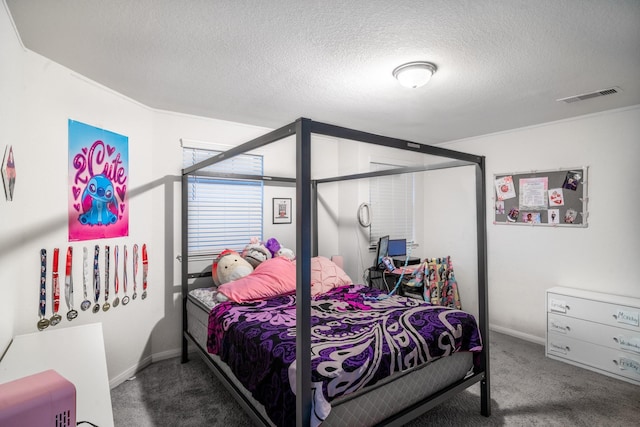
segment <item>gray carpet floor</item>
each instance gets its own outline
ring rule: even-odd
[[[543,346],[491,331],[490,344],[492,416],[487,418],[480,415],[479,385],[475,385],[408,424],[409,427],[429,426],[640,426],[640,387],[583,369],[546,358]],[[135,378],[125,382],[111,391],[115,427],[188,426],[215,426],[236,427],[252,425],[251,420],[197,356],[192,356],[190,362],[182,365],[178,358],[157,362],[140,371]]]

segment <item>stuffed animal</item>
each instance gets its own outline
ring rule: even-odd
[[[266,243],[265,242],[265,247],[269,250],[273,257],[279,250],[280,250],[281,246],[277,239],[273,238],[268,239]]]
[[[273,258],[271,252],[261,243],[257,237],[253,237],[248,245],[244,249],[242,253],[242,257],[251,264],[254,269],[262,262],[268,259]]]
[[[247,261],[240,256],[240,254],[232,250],[226,250],[221,252],[212,265],[212,277],[214,282],[217,286],[243,277],[253,272],[253,266]]]
[[[276,256],[280,257],[284,257],[290,260],[295,260],[295,255],[292,249],[281,247],[280,248],[276,253]]]

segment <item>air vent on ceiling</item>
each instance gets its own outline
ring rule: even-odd
[[[621,91],[619,87],[614,87],[605,89],[583,94],[559,99],[556,100],[561,102],[571,103],[585,100],[593,98],[602,96],[615,94]]]

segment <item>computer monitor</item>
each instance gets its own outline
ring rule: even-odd
[[[375,267],[378,267],[382,262],[382,258],[389,255],[388,254],[389,236],[387,235],[379,238],[379,239],[377,247],[377,252],[375,262]]]
[[[388,257],[405,256],[406,254],[406,239],[392,239],[388,241]]]

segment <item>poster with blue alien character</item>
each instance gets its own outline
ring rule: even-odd
[[[127,189],[129,173],[128,158],[128,137],[69,119],[68,124],[69,154],[69,241],[76,241],[128,236],[129,213],[128,208]]]

